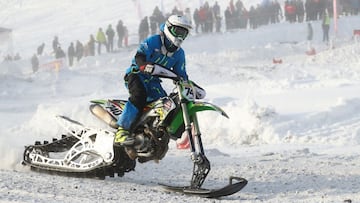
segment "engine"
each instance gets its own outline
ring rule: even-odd
[[[159,128],[155,130],[148,127],[144,127],[142,130],[135,133],[136,143],[134,147],[136,151],[139,163],[140,162],[141,163],[152,160],[157,161],[161,160],[164,157],[168,150],[169,137],[164,128],[160,127]]]

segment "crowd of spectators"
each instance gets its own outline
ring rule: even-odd
[[[13,56],[9,54],[8,53],[5,57],[4,55],[4,61],[16,61],[21,59],[21,57],[19,53],[17,53]]]
[[[319,20],[324,20],[325,14],[332,18],[333,14],[333,0],[286,0],[282,6],[277,0],[263,0],[262,4],[251,5],[249,9],[246,8],[241,0],[229,0],[229,3],[223,12],[217,1],[212,6],[206,1],[203,5],[191,12],[190,8],[186,8],[182,11],[175,6],[169,13],[162,13],[157,5],[150,16],[146,16],[140,21],[138,31],[138,41],[139,43],[149,36],[158,32],[160,24],[164,23],[169,16],[174,14],[181,15],[186,15],[192,22],[194,26],[194,30],[196,34],[204,33],[221,32],[239,29],[256,29],[260,26],[277,23],[283,21],[293,23],[309,22]],[[122,20],[119,20],[114,30],[111,24],[108,25],[105,31],[100,27],[95,36],[91,34],[88,41],[83,45],[78,39],[75,45],[72,41],[67,49],[68,65],[73,66],[75,57],[78,62],[82,57],[100,55],[102,55],[104,48],[106,52],[113,52],[116,46],[119,48],[128,46],[128,30],[123,24]],[[358,15],[360,11],[360,0],[338,0],[338,14],[343,15]],[[61,47],[56,35],[52,43],[54,55],[56,59],[67,57],[64,51]],[[37,52],[38,56],[42,54],[45,44],[43,43],[38,47]],[[328,33],[324,35],[324,41],[328,41]]]
[[[170,13],[164,14],[156,6],[151,17],[146,16],[141,20],[139,28],[139,42],[143,40],[147,36],[156,32],[159,26],[168,16],[173,14],[186,15],[193,23],[195,33],[206,33],[227,31],[237,29],[255,29],[263,25],[278,23],[282,21],[293,23],[297,22],[301,23],[304,22],[321,20],[323,17],[326,10],[331,18],[333,15],[333,0],[286,0],[282,6],[277,0],[265,0],[260,4],[252,5],[247,9],[241,0],[229,0],[229,3],[223,12],[223,13],[217,1],[212,6],[206,1],[203,5],[198,8],[194,8],[192,14],[189,7],[182,11],[175,7]],[[357,15],[360,11],[360,0],[338,0],[338,10],[340,15]]]
[[[54,38],[51,43],[52,47],[51,55],[53,55],[55,59],[63,59],[67,58],[68,62],[68,66],[73,66],[75,61],[78,62],[84,57],[90,56],[101,55],[104,49],[108,53],[115,51],[115,45],[118,49],[128,46],[128,31],[126,26],[124,26],[123,21],[119,20],[115,28],[115,30],[110,23],[104,31],[101,27],[97,30],[96,34],[90,34],[87,42],[83,43],[79,40],[70,43],[65,52],[60,43],[58,36],[54,36]],[[45,46],[45,43],[43,43],[37,47],[36,52],[31,58],[32,68],[35,73],[39,68],[39,57],[43,55]]]

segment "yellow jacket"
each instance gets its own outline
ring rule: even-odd
[[[330,25],[330,18],[328,14],[324,14],[323,20],[322,24],[325,25]]]
[[[106,43],[106,37],[103,31],[101,30],[99,30],[96,37],[96,41],[98,41],[100,43]]]

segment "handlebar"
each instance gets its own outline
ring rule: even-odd
[[[159,77],[164,78],[172,79],[175,85],[178,86],[181,82],[185,81],[180,77],[172,71],[164,67],[157,64],[155,64],[153,69],[151,73],[151,75]],[[192,81],[188,81],[193,87],[192,86],[193,90],[195,87],[196,97],[197,98],[201,99],[205,97],[206,93],[205,90]]]
[[[171,79],[175,81],[180,81],[181,79],[182,78],[177,75],[177,74],[170,70],[164,67],[157,64],[155,64],[152,73],[151,71],[151,75],[163,78],[166,78]]]

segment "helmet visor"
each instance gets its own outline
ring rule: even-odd
[[[171,33],[174,37],[184,39],[186,38],[189,32],[188,29],[178,26],[173,26],[175,25],[169,27],[170,34]]]

